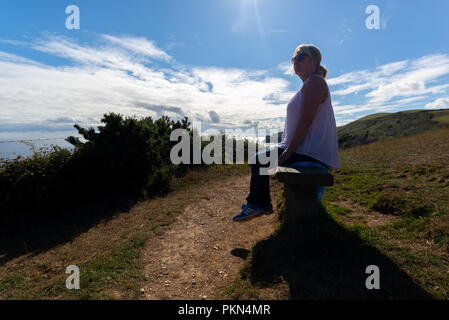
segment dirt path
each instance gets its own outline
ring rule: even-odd
[[[184,212],[179,215],[174,222],[164,234],[149,241],[144,251],[145,275],[146,281],[142,287],[144,297],[148,299],[212,299],[224,288],[230,285],[244,262],[245,256],[258,241],[267,237],[274,231],[278,222],[276,214],[260,216],[246,222],[234,223],[231,218],[240,211],[242,202],[247,195],[249,183],[249,175],[220,181],[212,181],[210,186],[198,188],[198,192],[204,193],[203,199],[185,208]],[[279,190],[279,184],[272,183],[272,201],[276,201]]]

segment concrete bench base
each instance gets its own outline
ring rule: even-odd
[[[317,200],[317,186],[333,186],[333,176],[327,170],[318,168],[298,168],[278,167],[276,171],[276,176],[279,181],[284,183],[285,209],[284,229],[299,230],[305,225],[313,224],[318,216],[320,206]]]

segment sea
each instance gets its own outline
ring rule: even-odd
[[[8,133],[0,132],[0,158],[11,160],[20,157],[29,157],[33,155],[35,151],[38,151],[42,148],[50,149],[54,146],[58,146],[66,149],[73,150],[73,145],[64,140],[70,136],[74,136],[80,138],[82,142],[83,140],[77,132],[69,131],[63,131],[59,132],[31,132],[16,134],[18,133]],[[255,139],[252,137],[244,137],[251,141],[257,141],[261,147],[269,147],[270,145],[266,143],[266,136],[260,136]]]
[[[42,148],[51,149],[53,145],[72,150],[73,146],[64,139],[70,136],[80,137],[76,132],[70,131],[62,131],[60,132],[34,132],[18,133],[0,132],[0,158],[11,160],[11,159],[15,159],[20,156],[23,157],[31,157],[35,151],[38,151]]]

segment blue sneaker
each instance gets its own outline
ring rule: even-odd
[[[324,186],[318,186],[317,189],[317,202],[320,203],[321,203],[323,197],[325,193],[325,191],[326,191]]]
[[[259,216],[259,215],[270,212],[270,214],[273,210],[273,209],[271,204],[265,207],[263,207],[253,204],[244,204],[242,207],[242,212],[234,217],[233,216],[233,221],[241,221],[249,219],[253,217]]]
[[[272,214],[274,213],[273,208],[271,203],[270,202],[269,208],[270,209],[266,211],[265,214],[268,215]],[[245,204],[242,204],[241,208],[244,209],[248,206],[248,203],[243,203]]]

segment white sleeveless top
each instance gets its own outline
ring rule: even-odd
[[[294,150],[295,153],[304,154],[322,162],[332,168],[340,169],[338,142],[337,128],[333,109],[331,101],[330,91],[327,98],[319,107],[307,134],[296,150]],[[300,110],[302,106],[302,96],[300,89],[289,102],[287,106],[287,113],[282,141],[278,146],[284,149],[287,148],[293,138],[300,114]],[[321,75],[312,75],[316,77]],[[306,81],[311,78],[309,77]]]

